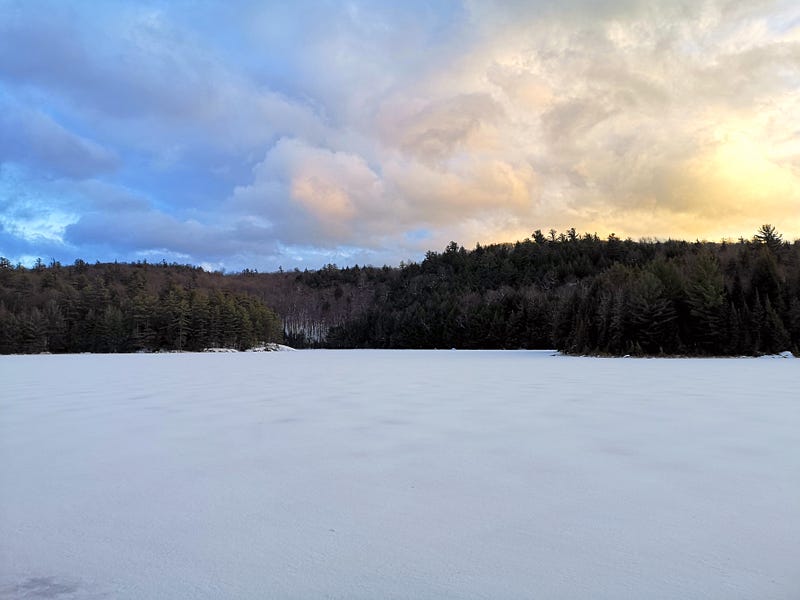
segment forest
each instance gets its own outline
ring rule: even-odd
[[[0,352],[119,352],[165,350],[200,350],[214,345],[244,349],[263,342],[284,340],[295,347],[359,348],[554,348],[570,354],[661,356],[713,356],[770,354],[789,350],[800,355],[800,240],[787,243],[772,225],[763,225],[752,238],[721,242],[619,239],[613,234],[602,240],[595,234],[536,230],[525,240],[507,244],[478,245],[470,251],[452,241],[442,252],[428,251],[423,260],[390,268],[328,265],[319,270],[264,273],[248,270],[234,274],[210,273],[196,267],[171,264],[88,264],[80,260],[68,266],[38,263],[29,269],[0,258]]]
[[[134,352],[141,351],[176,350],[197,351],[212,347],[246,349],[260,343],[282,341],[281,319],[262,302],[251,296],[226,289],[221,274],[209,274],[198,268],[177,265],[121,264],[103,264],[89,265],[80,259],[67,268],[54,261],[47,267],[39,261],[33,268],[12,267],[7,259],[0,258],[0,353]]]
[[[573,229],[560,234],[552,229],[547,236],[537,229],[529,239],[512,244],[478,246],[470,252],[452,242],[442,253],[429,252],[420,264],[406,265],[360,316],[331,329],[327,342],[335,347],[550,348],[573,354],[630,355],[757,355],[800,348],[800,242],[786,243],[772,225],[763,225],[752,239],[717,243],[706,242],[621,240],[612,234],[603,241],[593,234],[579,234]]]

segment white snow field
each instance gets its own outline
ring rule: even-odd
[[[307,351],[279,353],[31,356],[0,356],[0,598],[112,599],[637,599],[800,599],[800,361],[739,359],[609,359],[564,357],[545,352],[389,351]]]

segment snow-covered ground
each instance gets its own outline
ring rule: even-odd
[[[34,356],[0,357],[0,598],[115,599],[189,598],[378,599],[798,599],[800,589],[800,360],[711,359],[707,360],[559,358],[543,352],[306,351],[270,353]]]

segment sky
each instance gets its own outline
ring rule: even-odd
[[[15,262],[139,261],[188,263],[216,270],[315,268],[328,264],[400,264],[456,241],[466,246],[523,239],[536,229],[576,230],[605,236],[698,239],[751,237],[762,223],[772,223],[788,239],[800,238],[800,5],[794,0],[586,0],[345,2],[297,0],[293,2],[181,0],[155,2],[0,0],[0,254]]]

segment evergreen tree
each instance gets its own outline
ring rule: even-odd
[[[700,253],[690,267],[689,279],[686,291],[687,295],[687,303],[690,309],[690,344],[694,345],[695,349],[710,354],[718,353],[724,347],[725,327],[721,314],[722,307],[726,305],[726,301],[722,275],[719,270],[719,264],[715,257],[709,253]]]

